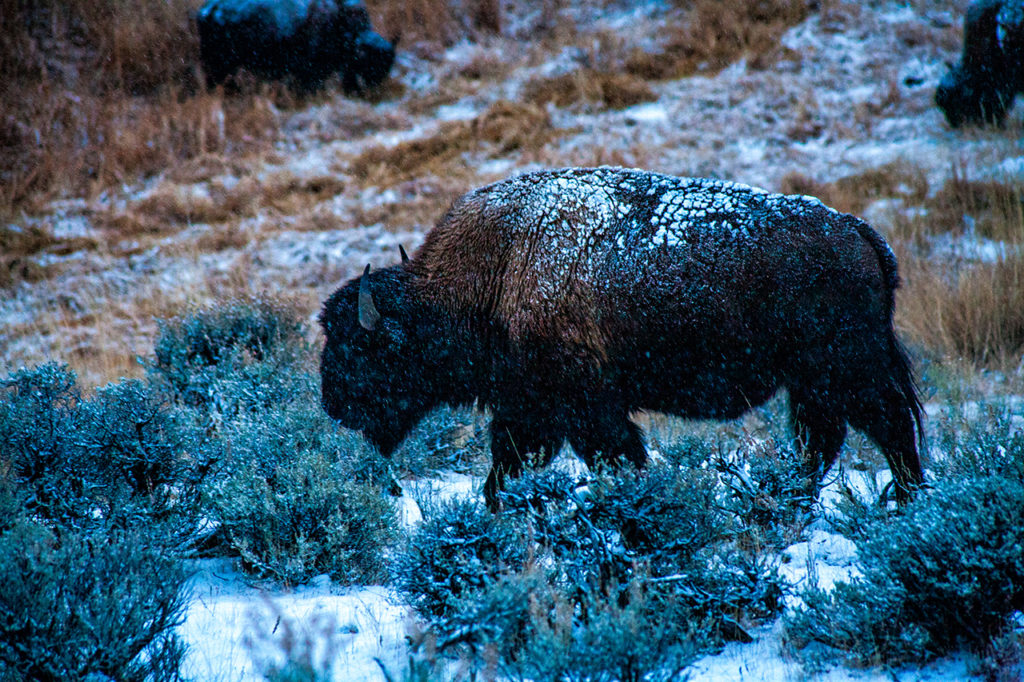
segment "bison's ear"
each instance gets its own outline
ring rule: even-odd
[[[403,265],[408,264],[410,261],[409,257],[406,252],[403,246],[400,243],[398,247],[400,252],[401,257],[401,261]]]
[[[368,275],[370,270],[370,265],[367,264],[360,283],[358,298],[358,319],[361,326],[370,331],[374,330],[381,317],[374,304],[372,295],[369,289]]]

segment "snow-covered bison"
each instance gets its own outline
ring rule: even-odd
[[[207,0],[196,15],[200,44],[200,58],[210,87],[216,86],[242,67],[260,78],[289,81],[301,90],[307,92],[319,89],[327,78],[336,73],[340,74],[344,91],[351,93],[361,92],[377,85],[387,78],[395,57],[394,45],[372,30],[368,13],[361,0]]]
[[[964,43],[961,58],[942,79],[936,91],[935,101],[953,128],[966,124],[1001,124],[1018,93],[1024,91],[1024,0],[979,0],[969,5],[964,24]]]
[[[480,403],[492,411],[490,431],[493,465],[484,488],[489,507],[496,508],[505,475],[518,475],[528,452],[547,462],[566,440],[587,463],[646,463],[645,443],[630,413],[641,409],[699,418],[733,419],[787,388],[794,433],[807,451],[807,479],[815,485],[835,460],[849,425],[864,431],[883,451],[894,477],[897,499],[905,501],[923,477],[917,450],[922,415],[908,360],[894,332],[892,318],[897,278],[895,256],[877,232],[857,218],[830,209],[812,197],[781,195],[723,181],[674,177],[637,170],[598,168],[535,172],[477,189],[457,200],[411,260],[353,278],[328,298],[319,318],[326,337],[321,359],[322,406],[341,425],[360,430],[384,454],[391,453],[420,419],[436,406]]]

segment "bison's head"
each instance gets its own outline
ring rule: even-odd
[[[957,64],[942,78],[935,94],[935,102],[943,112],[950,126],[957,128],[963,125],[1001,124],[1012,101],[1014,93],[1008,83],[1000,84],[991,73],[968,73],[961,64]]]
[[[371,31],[364,31],[355,41],[350,68],[351,74],[346,73],[343,77],[343,82],[348,83],[350,76],[356,91],[363,92],[376,87],[386,80],[395,60],[395,46],[378,33]]]
[[[360,431],[385,455],[390,454],[419,420],[438,403],[427,373],[430,363],[428,349],[422,339],[424,330],[430,326],[422,319],[424,311],[414,303],[409,284],[410,276],[401,265],[370,273],[368,265],[362,277],[354,279],[335,292],[326,302],[320,316],[320,322],[326,337],[321,360],[322,404],[328,415],[342,425]]]

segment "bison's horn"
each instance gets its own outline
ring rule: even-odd
[[[361,280],[358,298],[358,318],[361,326],[370,331],[374,330],[381,316],[377,310],[371,293],[369,289],[368,276],[371,266],[367,264]]]
[[[400,243],[398,247],[399,248],[401,259],[403,265],[409,263],[410,260],[403,246]]]

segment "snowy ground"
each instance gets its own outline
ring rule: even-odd
[[[309,662],[313,670],[330,671],[334,680],[384,680],[378,659],[392,671],[400,672],[405,659],[405,639],[408,616],[407,609],[389,589],[382,587],[341,588],[332,586],[327,576],[292,591],[266,590],[252,586],[225,560],[204,560],[197,564],[197,572],[192,582],[193,600],[179,633],[189,646],[189,653],[182,672],[186,679],[234,681],[264,680],[264,673],[288,659]]]

